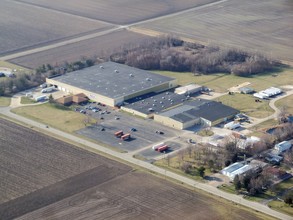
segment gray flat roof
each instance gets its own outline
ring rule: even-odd
[[[161,115],[172,118],[173,119],[179,121],[183,123],[198,118],[203,118],[208,120],[212,122],[217,120],[223,118],[230,116],[239,112],[239,111],[231,107],[222,104],[218,102],[202,99],[194,99],[196,100],[191,100],[186,102],[181,106],[175,107],[175,108],[161,113]]]
[[[175,78],[164,76],[143,70],[135,68],[125,65],[112,62],[107,62],[80,70],[68,73],[61,76],[55,77],[54,80],[63,83],[82,89],[108,97],[112,98],[116,98],[125,96],[157,86],[173,80]]]
[[[187,101],[189,99],[184,95],[182,95],[176,94],[170,91],[164,91],[166,92],[154,93],[154,92],[139,96],[129,100],[124,101],[124,106],[130,109],[132,109],[141,112],[145,114],[149,114],[153,112],[158,113],[162,112],[164,110],[181,104]],[[150,112],[149,109],[153,109]]]

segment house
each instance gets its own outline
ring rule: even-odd
[[[285,141],[281,142],[275,145],[274,149],[277,150],[278,153],[281,153],[291,148],[292,145],[290,141]]]

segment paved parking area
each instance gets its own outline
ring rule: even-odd
[[[166,141],[165,144],[169,146],[169,148],[168,150],[164,152],[160,152],[153,150],[151,146],[147,149],[143,150],[136,155],[141,156],[147,160],[153,160],[157,158],[155,157],[159,157],[165,155],[166,155],[175,151],[181,148],[182,146],[183,145],[177,142],[170,141]]]
[[[172,137],[180,136],[183,132],[165,126],[157,123],[152,120],[148,119],[143,119],[135,117],[119,111],[107,106],[102,106],[95,104],[89,104],[92,106],[96,106],[102,110],[95,112],[85,109],[90,105],[82,106],[82,108],[94,118],[96,118],[98,123],[93,126],[87,127],[76,132],[79,134],[87,137],[104,143],[108,145],[112,146],[121,150],[129,152],[140,149],[158,142],[163,142],[163,141]],[[131,134],[131,139],[126,141],[121,140],[121,139],[114,136],[114,133],[121,130],[122,130],[124,134],[129,133]],[[165,134],[159,134],[155,131],[161,131]],[[132,127],[136,129],[136,131],[131,131]],[[102,114],[101,112],[106,112]]]

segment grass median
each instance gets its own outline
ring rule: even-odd
[[[0,107],[5,107],[10,105],[11,99],[12,98],[6,97],[1,96],[0,99]]]

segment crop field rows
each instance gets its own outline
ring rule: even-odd
[[[121,47],[122,45],[129,44],[134,42],[138,43],[148,38],[147,36],[124,30],[120,30],[105,35],[71,44],[52,49],[16,58],[8,61],[10,62],[19,64],[19,65],[34,69],[44,64],[59,65],[63,64],[65,61],[69,62],[73,62],[79,60],[83,57],[95,57],[93,56],[102,57],[106,57],[110,55],[110,53]]]
[[[180,186],[155,177],[149,174],[138,172],[131,172],[131,167],[79,149],[75,147],[0,118],[0,177],[1,181],[0,192],[0,220],[17,219],[114,219],[120,220],[125,219],[192,219],[196,217],[200,219],[227,219],[228,215],[233,219],[265,219],[265,216],[259,213],[252,212],[197,192],[193,192]]]
[[[39,8],[38,10],[31,6],[12,1],[1,1],[0,14],[0,24],[1,28],[0,37],[0,55],[11,53],[31,48],[45,45],[67,39],[90,33],[104,30],[113,27],[98,21],[67,14],[63,14],[59,12]]]
[[[182,1],[170,0],[166,1],[160,0],[123,0],[125,1],[117,0],[98,1],[86,0],[81,1],[79,0],[73,0],[69,1],[63,0],[56,1],[44,0],[16,0],[30,5],[35,5],[59,11],[66,13],[108,22],[116,24],[127,24],[136,22],[148,19],[155,17],[161,16],[208,3],[218,1],[216,0],[180,0]]]
[[[80,150],[68,144],[35,132],[4,120],[0,118],[0,168],[1,166],[0,173],[0,203],[2,203],[44,187],[55,183],[59,181],[73,176],[99,166],[105,163],[109,163],[105,158]]]
[[[237,0],[230,0],[220,4],[204,8],[169,18],[159,20],[141,25],[141,27],[165,33],[171,33],[176,35],[190,38],[208,43],[237,47],[255,52],[265,53],[274,58],[292,61],[293,57],[292,51],[293,51],[292,39],[293,31],[292,27],[293,17],[292,10],[293,4],[285,0],[278,1],[274,0],[265,1],[263,0],[249,0],[244,2]]]
[[[140,219],[144,220],[155,219],[166,219],[170,220],[185,219],[189,220],[197,218],[200,219],[226,219],[230,215],[232,219],[260,219],[253,214],[241,210],[237,210],[234,206],[227,207],[216,200],[203,196],[198,193],[190,191],[143,173],[133,172],[118,177],[104,183],[52,204],[46,207],[42,208],[18,218],[22,220],[31,219],[40,219],[44,218],[53,219],[70,219],[74,217],[74,219],[113,219],[118,220],[127,219]],[[219,212],[222,208],[223,212]]]

